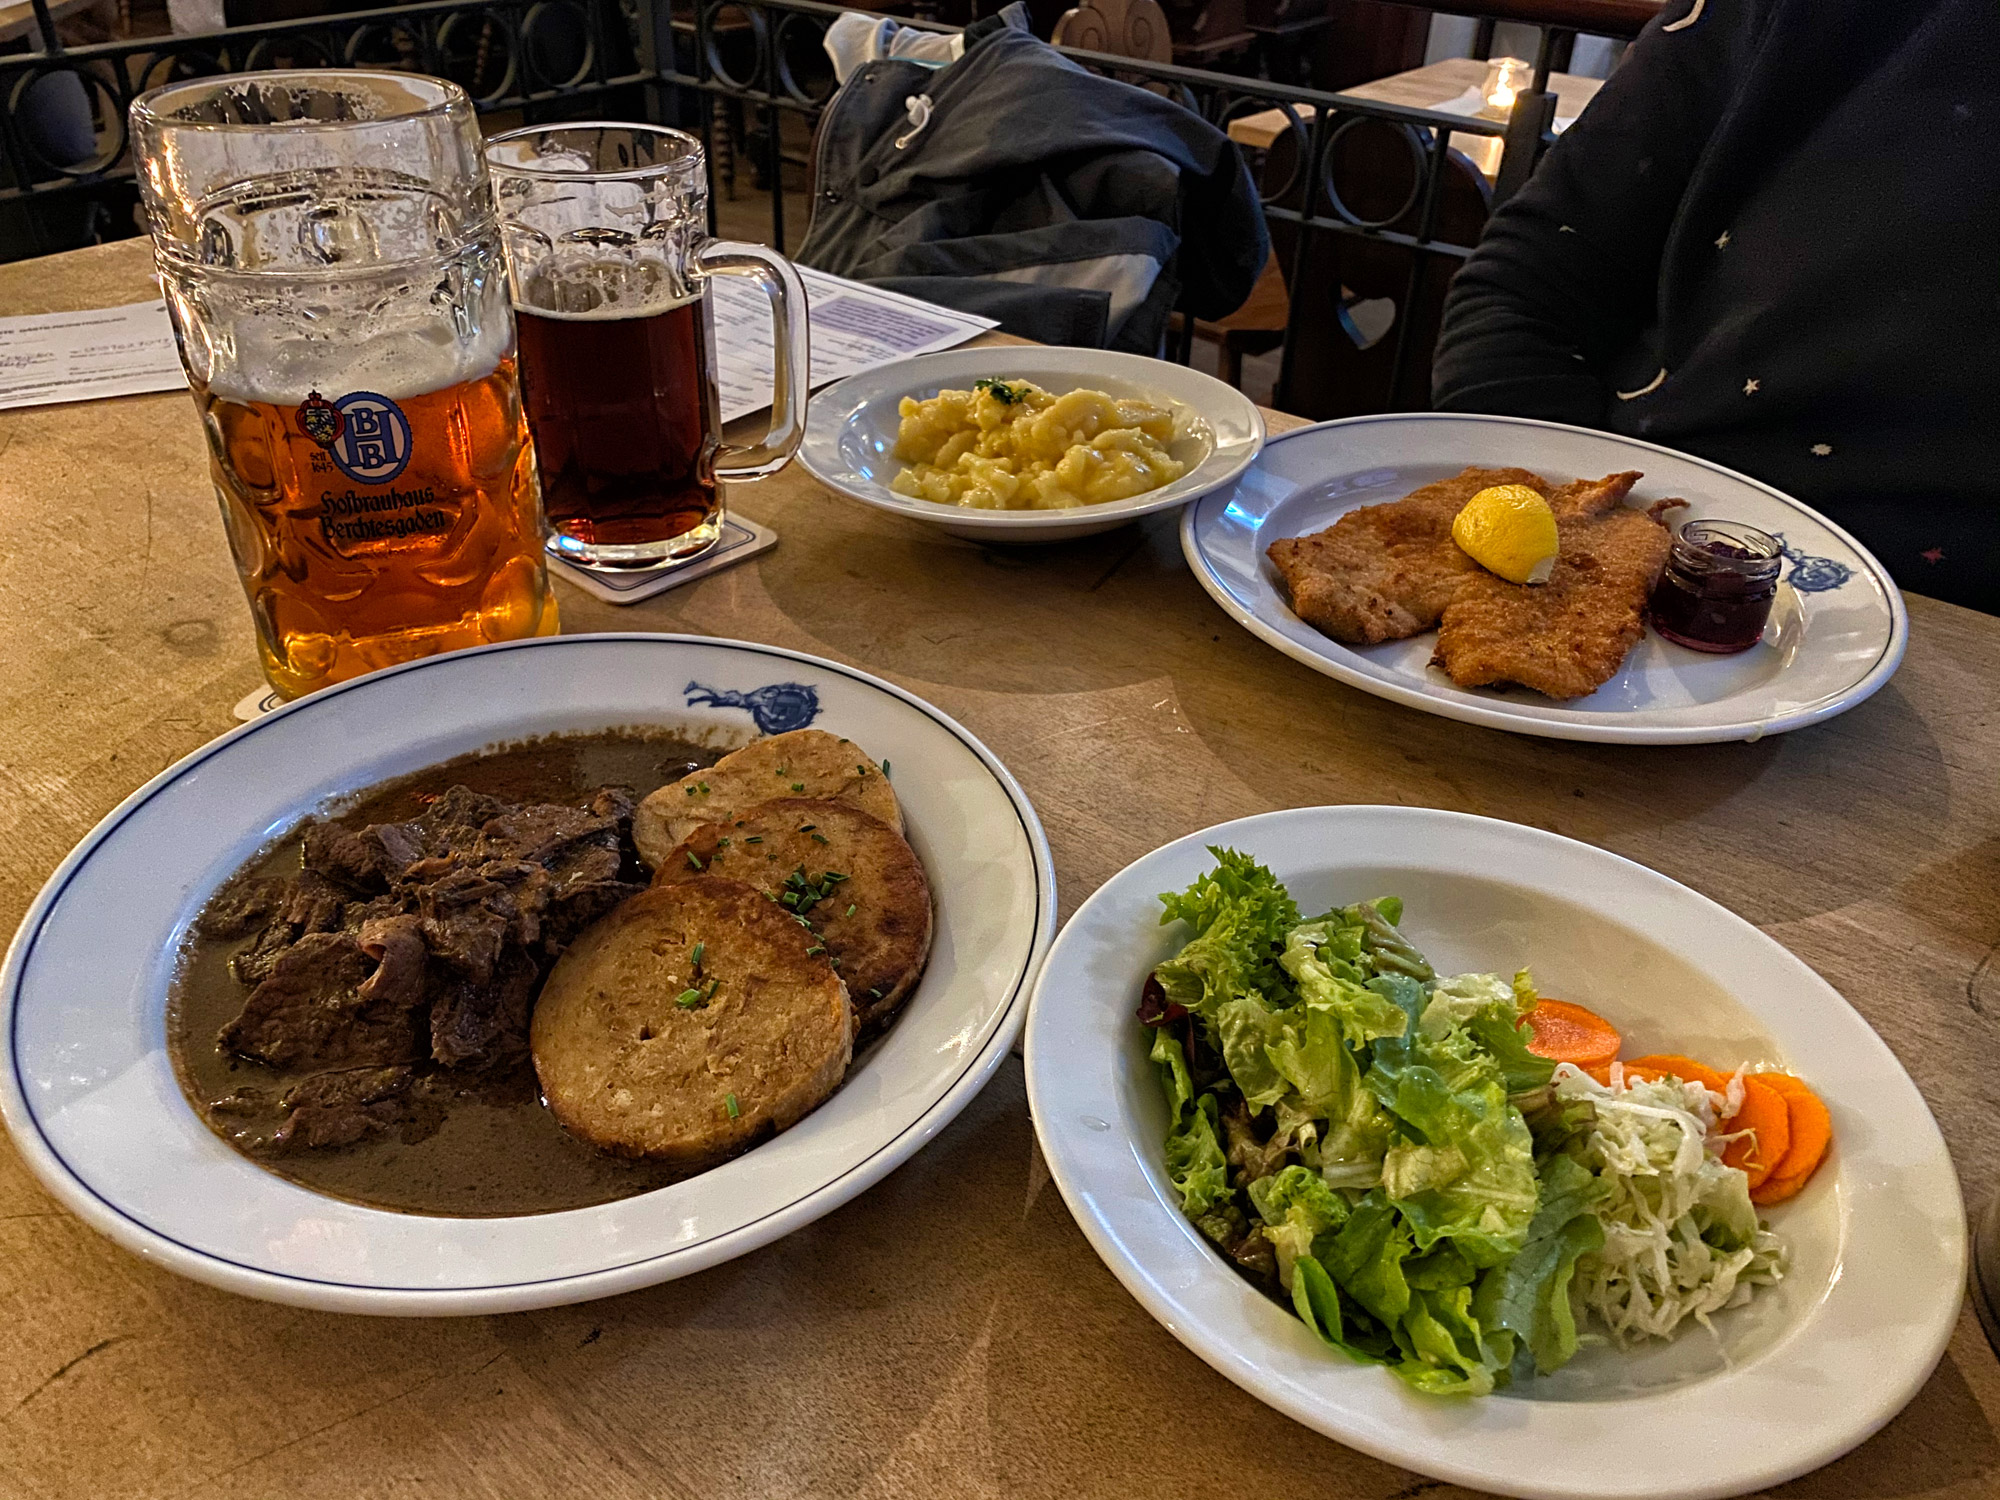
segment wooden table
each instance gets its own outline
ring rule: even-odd
[[[1261,1406],[1190,1355],[1119,1287],[1078,1233],[1037,1154],[1015,1063],[935,1143],[862,1198],[776,1245],[699,1275],[613,1300],[548,1312],[458,1320],[379,1321],[256,1304],[176,1278],[118,1250],[58,1208],[0,1146],[0,1495],[9,1500],[270,1496],[786,1500],[796,1497],[1155,1497],[1392,1500],[1463,1493],[1340,1448]],[[1932,1103],[1973,1203],[2000,1187],[2000,620],[1917,598],[1907,664],[1872,702],[1826,725],[1749,745],[1629,750],[1528,739],[1431,718],[1346,689],[1263,647],[1212,606],[1181,562],[1172,517],[1053,549],[992,551],[828,497],[796,469],[731,496],[784,540],[767,556],[627,611],[564,592],[566,628],[692,631],[798,647],[881,672],[967,722],[1018,774],[1048,825],[1065,913],[1131,858],[1207,823],[1277,807],[1327,802],[1421,803],[1513,819],[1597,843],[1666,871],[1743,913],[1818,968],[1881,1030]],[[230,706],[258,683],[248,618],[226,552],[186,395],[0,413],[0,930],[9,929],[69,846],[132,787],[231,725]],[[1968,1311],[1942,1364],[1908,1411],[1850,1457],[1779,1492],[1789,1500],[1920,1495],[1968,1500],[2000,1493],[2000,1369]],[[0,268],[0,314],[113,305],[147,296],[144,247],[131,243]]]
[[[1352,97],[1424,109],[1433,109],[1485,84],[1488,62],[1469,58],[1453,58],[1343,90]],[[1273,109],[1232,120],[1227,133],[1240,144],[1267,150],[1292,122],[1283,110]],[[1557,120],[1564,123],[1578,115],[1602,87],[1602,80],[1563,73],[1550,73],[1549,84],[1557,96]],[[1500,137],[1453,132],[1451,146],[1467,155],[1489,179],[1497,176],[1503,143]],[[1316,112],[1303,105],[1297,110],[1301,123],[1310,122]]]

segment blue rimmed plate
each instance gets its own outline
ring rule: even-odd
[[[588,1300],[688,1274],[763,1245],[843,1204],[907,1159],[970,1102],[1015,1042],[1027,988],[1054,933],[1055,896],[1049,846],[1027,797],[991,752],[942,712],[882,680],[832,662],[749,643],[654,635],[588,635],[521,642],[426,659],[326,690],[244,726],[171,767],[117,807],[63,862],[28,912],[0,972],[0,1110],[28,1164],[66,1207],[128,1249],[186,1275],[243,1294],[337,1311],[415,1315],[489,1313]],[[181,936],[209,893],[252,854],[305,815],[359,789],[499,742],[633,725],[663,725],[720,745],[809,725],[844,735],[890,766],[913,844],[927,866],[937,906],[933,952],[920,985],[887,1037],[857,1060],[840,1090],[798,1125],[723,1167],[651,1193],[581,1210],[511,1218],[462,1219],[384,1212],[312,1192],[269,1173],[215,1137],[182,1096],[166,1047],[166,996]]]
[[[1542,737],[1637,744],[1673,744],[1755,739],[1822,721],[1865,701],[1893,675],[1908,643],[1908,616],[1900,593],[1878,561],[1839,527],[1777,490],[1705,460],[1623,436],[1522,419],[1477,415],[1414,413],[1344,419],[1294,431],[1271,441],[1240,479],[1203,497],[1182,514],[1182,548],[1199,582],[1233,619],[1266,643],[1314,669],[1364,691],[1449,718]],[[1321,531],[1351,509],[1396,499],[1469,466],[1522,466],[1558,483],[1636,468],[1644,474],[1634,500],[1678,497],[1690,503],[1672,517],[1743,521],[1778,536],[1786,551],[1785,579],[1763,642],[1738,656],[1712,656],[1669,643],[1649,630],[1611,681],[1587,697],[1559,703],[1525,689],[1460,689],[1429,663],[1436,633],[1370,647],[1344,646],[1297,617],[1265,551],[1274,540]]]

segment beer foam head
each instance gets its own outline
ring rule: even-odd
[[[513,333],[504,274],[492,256],[439,263],[430,274],[299,281],[282,294],[248,280],[207,280],[200,290],[207,324],[224,332],[214,349],[208,388],[221,397],[294,406],[316,391],[330,398],[365,390],[397,401],[485,377],[512,351]]]
[[[515,304],[518,310],[566,320],[620,320],[653,315],[699,300],[701,288],[665,260],[654,257],[561,255],[544,259],[522,278]]]

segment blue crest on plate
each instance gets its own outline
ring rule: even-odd
[[[1782,532],[1773,532],[1773,536],[1780,544],[1782,554],[1792,565],[1787,581],[1800,593],[1814,593],[1832,591],[1846,584],[1854,575],[1854,568],[1832,559],[1805,554],[1788,542]]]
[[[746,692],[719,689],[691,681],[685,689],[686,701],[690,706],[707,705],[747,709],[763,734],[778,734],[810,726],[821,710],[815,687],[797,683],[774,683]]]

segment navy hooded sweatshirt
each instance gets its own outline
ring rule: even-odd
[[[2000,614],[2000,0],[1673,0],[1522,190],[1498,212],[1452,288],[1433,373],[1438,408],[1522,415],[1617,431],[1699,454],[1788,491],[1859,536],[1905,588]]]

